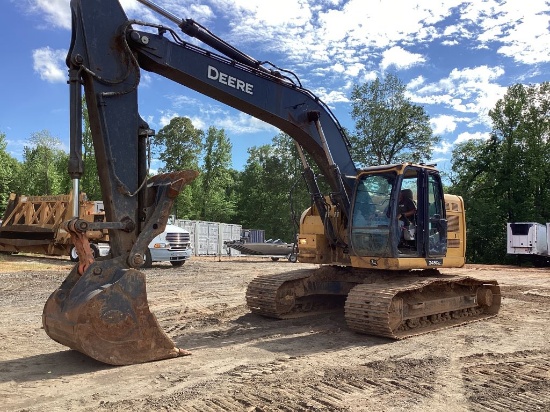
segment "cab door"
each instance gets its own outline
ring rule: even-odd
[[[424,247],[427,257],[442,257],[446,255],[447,251],[447,222],[443,188],[440,176],[437,172],[426,170],[426,189],[425,193],[426,207],[424,214],[425,220],[424,243]]]

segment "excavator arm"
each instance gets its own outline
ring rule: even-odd
[[[69,172],[73,180],[73,190],[77,192],[83,171],[81,151],[82,143],[82,84],[84,89],[107,222],[94,224],[109,230],[112,256],[110,260],[94,261],[82,232],[94,226],[75,219],[67,223],[82,261],[47,301],[43,314],[44,329],[51,338],[103,362],[114,364],[128,364],[166,358],[183,354],[163,332],[147,305],[144,274],[139,271],[148,242],[164,229],[173,202],[182,188],[198,175],[193,170],[148,177],[147,140],[153,133],[138,112],[138,88],[142,69],[156,73],[273,125],[291,136],[296,142],[303,159],[306,179],[313,199],[327,228],[329,242],[341,244],[336,229],[331,227],[317,182],[301,150],[306,151],[318,166],[330,185],[332,201],[344,216],[349,216],[353,180],[343,176],[355,176],[356,170],[349,152],[349,144],[342,128],[326,106],[313,94],[290,77],[269,69],[231,46],[191,20],[180,20],[146,0],[140,1],[175,21],[186,34],[194,36],[216,51],[207,50],[184,41],[172,29],[159,25],[129,20],[117,0],[71,0],[72,22],[72,38],[67,60],[71,101],[71,142]]]

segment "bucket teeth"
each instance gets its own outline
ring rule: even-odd
[[[99,361],[113,365],[127,365],[176,357],[187,353],[177,348],[171,340],[161,328],[156,319],[149,309],[146,292],[145,275],[136,269],[124,269],[110,261],[103,261],[92,264],[82,277],[78,276],[76,267],[58,289],[47,300],[43,313],[43,325],[46,332],[53,340],[85,354]]]

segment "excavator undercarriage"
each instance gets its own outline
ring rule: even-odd
[[[282,274],[258,277],[249,284],[246,295],[248,306],[253,313],[274,318],[285,319],[344,307],[346,323],[351,329],[360,333],[397,339],[401,339],[420,334],[494,316],[499,311],[501,299],[499,286],[496,281],[481,281],[468,277],[446,276],[433,269],[417,271],[385,272],[370,270],[326,266],[316,270],[300,270]]]

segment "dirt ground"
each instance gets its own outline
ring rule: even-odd
[[[162,263],[146,270],[149,304],[159,322],[178,347],[193,351],[191,356],[131,366],[115,367],[102,364],[52,341],[42,329],[41,313],[49,294],[60,285],[72,266],[69,260],[16,255],[0,257],[0,411],[386,411],[550,411],[550,273],[548,269],[495,266],[475,266],[443,271],[499,281],[503,296],[501,311],[495,318],[398,341],[357,334],[346,328],[343,311],[293,320],[272,320],[250,314],[245,305],[246,286],[254,276],[316,266],[283,261],[273,262],[268,258],[194,258],[178,269]]]

